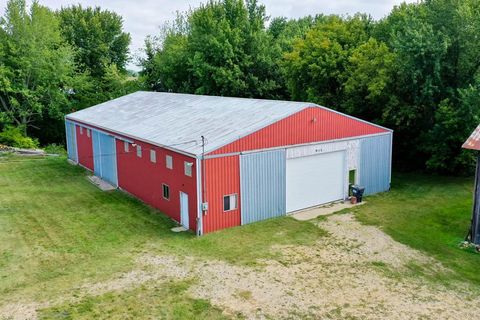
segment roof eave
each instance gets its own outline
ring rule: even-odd
[[[73,121],[105,131],[114,133],[118,135],[123,136],[140,141],[159,147],[179,153],[193,158],[197,158],[202,153],[194,153],[190,152],[167,145],[163,145],[153,141],[122,132],[108,128],[103,127],[96,124],[93,124],[87,121],[76,119],[70,116],[71,115],[66,115],[65,118],[67,120]]]

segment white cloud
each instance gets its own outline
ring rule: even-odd
[[[207,1],[195,0],[144,0],[140,1],[128,0],[40,0],[40,3],[53,9],[57,9],[61,7],[79,3],[85,6],[99,6],[103,8],[117,12],[123,17],[125,30],[131,34],[132,40],[130,48],[131,53],[136,54],[143,46],[145,37],[150,34],[154,34],[158,33],[158,27],[164,23],[175,18],[175,11],[185,11],[192,7],[196,7],[201,3]],[[362,12],[367,13],[378,19],[383,17],[389,13],[393,6],[402,2],[401,0],[264,0],[259,2],[266,4],[267,14],[273,17],[278,16],[283,16],[295,18],[307,15],[314,15],[319,13],[328,14],[353,14],[357,12]],[[3,14],[7,0],[0,0],[0,9]],[[129,67],[134,68],[134,64],[132,62]],[[409,0],[406,2],[413,2],[413,0]]]

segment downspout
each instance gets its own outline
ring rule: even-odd
[[[198,236],[202,235],[203,228],[202,213],[202,205],[203,201],[202,190],[202,181],[203,177],[201,171],[202,173],[202,165],[201,158],[197,156],[196,161],[196,166],[197,188],[197,204],[196,235]]]
[[[206,197],[207,193],[206,183],[206,175],[205,156],[205,138],[202,134],[201,138],[202,140],[202,161],[201,159],[202,165],[201,164],[202,170],[202,191],[203,189],[202,198],[202,214],[206,214],[206,208],[203,207],[203,204],[205,204],[207,198]]]
[[[198,200],[197,225],[197,236],[203,235],[203,216],[206,210],[204,206],[206,197],[205,171],[205,137],[201,135],[202,145],[202,153],[200,159],[197,155],[197,180]]]

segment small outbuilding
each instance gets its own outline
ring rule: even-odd
[[[284,215],[302,209],[348,198],[350,184],[364,185],[366,195],[390,190],[392,147],[392,130],[332,110],[312,103],[149,92],[137,92],[65,116],[68,156],[71,160],[92,171],[96,175],[163,212],[186,227],[200,234]]]
[[[471,226],[469,232],[466,239],[475,244],[480,245],[480,152],[480,124],[463,145],[463,148],[472,150],[476,151],[476,170],[474,188],[473,209],[472,213]]]

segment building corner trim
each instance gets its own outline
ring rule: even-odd
[[[197,180],[196,178],[197,190],[197,212],[196,235],[200,237],[203,233],[203,224],[202,203],[202,191],[203,193],[202,186],[203,177],[202,174],[202,161],[201,159],[197,157],[196,160],[196,174]]]

